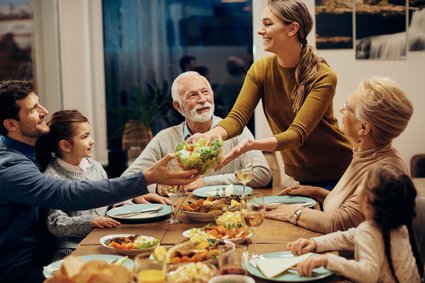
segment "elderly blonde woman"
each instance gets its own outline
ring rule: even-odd
[[[301,195],[314,198],[321,204],[323,211],[295,206],[281,205],[265,214],[267,218],[285,221],[322,233],[328,233],[339,230],[346,230],[357,225],[365,219],[359,208],[358,195],[362,182],[366,177],[371,164],[378,164],[391,163],[408,175],[408,168],[396,149],[392,147],[392,140],[401,134],[406,127],[413,113],[413,108],[412,104],[403,91],[392,79],[374,77],[360,83],[358,88],[350,97],[341,109],[344,133],[348,136],[353,146],[353,159],[349,166],[332,192],[319,187],[297,185],[289,187],[281,191],[279,195]]]

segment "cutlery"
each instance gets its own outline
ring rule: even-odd
[[[162,206],[158,206],[156,207],[150,208],[138,211],[129,212],[123,213],[119,213],[112,215],[115,216],[128,217],[133,216],[144,213],[154,213],[158,212],[164,208]]]
[[[297,204],[302,205],[307,205],[311,204],[309,202],[301,201],[287,201],[283,202],[274,202],[266,204],[266,206],[274,205],[278,205],[282,204],[291,205]]]

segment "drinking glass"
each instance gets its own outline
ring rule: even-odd
[[[135,263],[134,270],[136,274],[138,283],[166,283],[166,263],[154,260],[146,257],[142,255],[137,255],[134,261]]]
[[[245,197],[241,204],[241,214],[245,224],[251,228],[253,234],[252,237],[252,241],[254,249],[254,256],[257,254],[256,249],[256,245],[255,234],[254,232],[255,228],[263,223],[265,216],[265,208],[263,194],[258,192],[254,192],[250,195]]]
[[[240,168],[237,161],[236,163],[235,161],[235,166],[238,166],[238,168],[235,168],[235,176],[238,181],[243,184],[243,195],[246,195],[246,184],[252,180],[253,176],[253,165],[252,158],[241,158],[240,161]]]
[[[177,210],[175,201],[178,195],[180,189],[180,185],[158,185],[160,192],[162,192],[166,194],[169,198],[171,202],[172,209],[172,213],[170,218],[169,221],[170,224],[180,223],[182,221],[176,218]]]
[[[219,270],[222,275],[228,274],[232,274],[245,275],[247,274],[246,266],[248,261],[248,252],[246,247],[241,245],[237,245],[234,250],[232,250],[222,253],[219,258]]]

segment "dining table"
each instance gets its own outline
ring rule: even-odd
[[[118,227],[110,229],[93,229],[82,241],[73,254],[77,256],[99,254],[114,254],[114,251],[102,246],[99,240],[104,236],[115,234],[140,234],[154,237],[160,240],[160,244],[169,247],[187,240],[182,234],[186,230],[193,228],[205,226],[205,222],[194,221],[187,218],[185,214],[181,209],[182,205],[190,200],[194,201],[198,198],[191,193],[187,193],[176,199],[175,203],[177,211],[176,216],[182,222],[178,223],[170,224],[166,218],[156,222],[142,223],[134,223],[122,224]],[[301,237],[309,238],[321,235],[321,234],[292,224],[287,222],[265,219],[263,223],[258,227],[256,227],[254,235],[256,244],[256,253],[259,254],[288,251],[287,244]],[[343,277],[334,274],[326,278],[313,281],[319,283],[324,282],[331,283],[352,282]],[[253,190],[256,192],[260,192],[265,196],[277,195],[281,188],[276,187],[274,188],[263,188]],[[242,243],[247,246],[249,252],[253,252],[254,247],[251,240]],[[255,282],[272,282],[267,280],[250,275],[254,278]],[[317,202],[314,208],[320,209],[319,205]]]

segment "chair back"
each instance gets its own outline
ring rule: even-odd
[[[414,178],[420,178],[425,177],[425,154],[415,154],[411,159],[410,165],[411,175]]]

